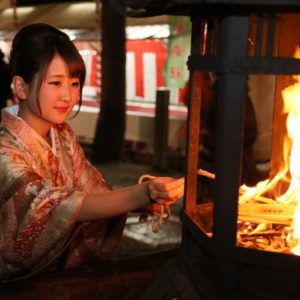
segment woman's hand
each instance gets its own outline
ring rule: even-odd
[[[160,204],[170,205],[180,198],[182,198],[184,194],[184,178],[176,179],[169,177],[156,177],[150,181],[148,186],[149,194],[150,198],[154,201]]]
[[[149,181],[113,191],[103,192],[88,194],[85,198],[81,207],[77,220],[80,221],[89,221],[103,218],[107,218],[138,209],[153,206],[153,210],[155,205],[160,209],[168,207],[178,199],[182,197],[184,193],[184,178],[177,179],[166,177],[156,177]],[[155,202],[154,204],[149,202],[149,197]]]

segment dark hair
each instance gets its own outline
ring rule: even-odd
[[[0,50],[0,59],[2,59],[6,56],[5,55],[1,49]]]
[[[38,74],[38,81],[36,93],[38,105],[39,103],[38,94],[44,77],[47,71],[49,65],[55,54],[60,55],[69,68],[70,76],[79,77],[80,83],[80,88],[79,109],[82,102],[82,90],[84,85],[86,72],[84,62],[76,47],[70,39],[67,34],[50,25],[42,23],[35,23],[21,28],[14,37],[10,54],[9,64],[11,75],[13,76],[17,75],[23,78],[26,84],[31,84],[36,74]]]

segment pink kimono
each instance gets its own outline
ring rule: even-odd
[[[75,222],[87,193],[95,192],[108,191],[110,188],[101,175],[87,160],[70,127],[66,124],[56,125],[51,130],[52,149],[26,122],[7,111],[3,110],[0,131],[0,280],[5,281],[27,277],[54,266],[61,265],[69,267],[77,265],[84,260],[88,261],[98,257],[99,260],[106,259],[115,247],[120,237],[124,224],[125,217],[79,224]]]

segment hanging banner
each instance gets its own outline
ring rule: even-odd
[[[168,58],[165,66],[164,73],[165,81],[167,87],[172,87],[183,88],[188,78],[187,61],[188,56],[190,52],[191,28],[191,23],[189,17],[176,16],[170,16],[170,34],[168,48]]]

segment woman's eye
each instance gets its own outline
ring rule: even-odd
[[[77,82],[73,82],[72,85],[72,86],[77,87],[81,86],[80,85],[80,83],[76,81]]]
[[[48,83],[51,85],[55,85],[56,86],[60,85],[60,82],[58,81],[52,81]]]

